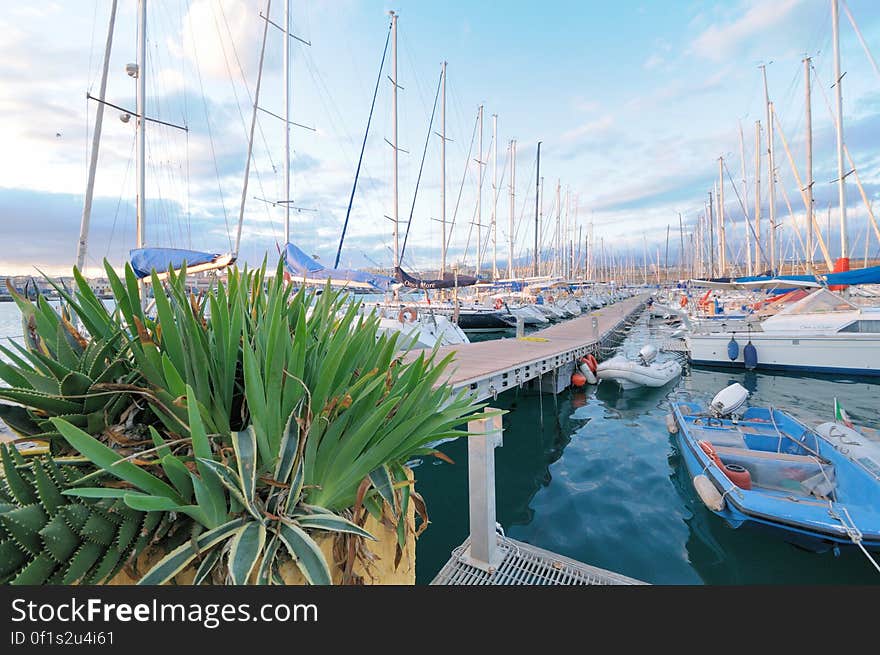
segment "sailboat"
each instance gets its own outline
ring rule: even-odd
[[[126,70],[129,75],[137,80],[136,93],[136,121],[137,213],[136,248],[130,251],[130,262],[137,279],[148,281],[154,271],[160,280],[164,280],[172,270],[180,270],[185,266],[189,274],[225,268],[235,262],[236,255],[229,253],[215,253],[185,249],[161,247],[146,247],[146,228],[146,150],[145,133],[146,123],[151,120],[147,115],[146,76],[146,0],[138,0],[137,63],[127,65]],[[115,23],[117,0],[113,0],[104,58],[104,63],[99,98],[95,98],[98,104],[84,207],[77,253],[77,267],[82,268],[87,250],[90,216],[100,141],[110,54]],[[128,120],[129,114],[123,114],[124,120]]]

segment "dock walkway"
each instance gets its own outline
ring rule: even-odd
[[[477,401],[493,398],[502,392],[549,373],[571,374],[568,369],[575,360],[588,354],[598,355],[603,344],[617,336],[626,322],[643,308],[649,294],[641,294],[535,332],[523,338],[510,338],[443,347],[439,349],[440,358],[452,352],[456,355],[449,368],[449,373],[441,382],[451,385],[455,392],[468,387]],[[420,349],[407,354],[407,358],[414,358]]]

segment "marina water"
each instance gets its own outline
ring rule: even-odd
[[[615,383],[603,382],[599,386],[539,396],[511,390],[490,404],[505,410],[503,446],[495,450],[497,519],[508,536],[580,561],[655,584],[878,584],[877,573],[856,548],[818,554],[802,551],[774,535],[747,528],[733,530],[701,504],[665,423],[670,399],[688,397],[704,406],[725,386],[738,381],[750,391],[750,404],[783,408],[810,424],[833,419],[833,398],[837,396],[855,422],[879,428],[876,406],[880,384],[863,378],[821,378],[736,371],[685,368],[680,380],[661,388],[620,391]],[[418,543],[417,577],[420,584],[429,582],[468,535],[467,449],[463,439],[440,447],[456,464],[452,465],[429,457],[415,468],[418,491],[425,497],[431,524]],[[647,341],[659,346],[670,332],[650,322],[644,313],[619,348],[632,358]],[[662,352],[658,360],[677,355]]]

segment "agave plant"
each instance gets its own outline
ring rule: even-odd
[[[172,543],[168,531],[173,525],[161,513],[146,513],[132,509],[119,499],[93,500],[64,496],[62,490],[83,475],[78,466],[60,465],[52,458],[26,461],[15,449],[0,445],[3,475],[0,487],[0,584],[72,584],[78,582],[93,584],[108,580],[127,564],[132,562],[155,538],[163,537],[166,543]]]
[[[128,369],[112,383],[92,381],[85,393],[68,395],[62,386],[45,392],[47,398],[69,402],[91,390],[133,410],[126,415],[141,440],[120,442],[106,424],[63,415],[66,405],[49,412],[28,396],[4,396],[25,406],[8,412],[24,411],[40,430],[62,435],[69,449],[90,461],[94,472],[66,482],[63,497],[85,503],[110,503],[150,514],[188,518],[195,530],[192,541],[166,549],[167,556],[142,578],[144,583],[165,582],[198,559],[197,581],[277,582],[279,565],[291,557],[309,582],[329,583],[331,570],[311,535],[318,531],[341,533],[350,544],[373,538],[362,526],[368,512],[398,531],[398,559],[408,535],[405,518],[412,502],[427,525],[423,499],[415,493],[404,466],[410,458],[434,452],[430,443],[465,434],[460,428],[480,406],[436,383],[449,361],[431,353],[404,364],[395,337],[379,336],[376,316],[359,314],[357,305],[328,287],[319,295],[301,290],[295,294],[284,282],[280,262],[274,278],[266,278],[265,265],[256,271],[230,271],[227,284],[219,284],[200,300],[186,294],[185,273],[170,273],[164,285],[154,274],[155,317],[141,310],[134,273],[127,267],[124,280],[106,267],[117,305],[113,312],[106,310],[76,271],[77,292],[58,289],[70,311],[78,317],[91,338],[80,343],[84,354],[96,340],[118,337],[116,356]],[[31,321],[43,343],[54,326],[41,299]],[[36,340],[24,351],[32,353],[41,342]],[[21,364],[4,372],[20,375]],[[24,300],[23,313],[33,306]]]

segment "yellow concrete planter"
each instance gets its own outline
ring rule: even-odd
[[[366,548],[375,556],[370,566],[366,566],[358,560],[353,568],[353,573],[363,579],[364,584],[397,585],[415,585],[415,540],[414,536],[415,518],[414,503],[410,502],[406,518],[407,538],[399,565],[395,568],[394,564],[397,544],[397,531],[386,526],[368,515],[364,528],[376,537],[378,541],[365,541]],[[333,547],[338,535],[327,532],[315,531],[310,533],[321,549],[330,567],[333,584],[341,584],[343,575],[342,562],[336,561],[333,555]],[[286,585],[304,585],[306,582],[296,565],[288,560],[280,568],[279,572]],[[138,570],[142,575],[165,555],[158,548],[145,550],[138,558]],[[190,566],[180,572],[174,579],[175,584],[192,585],[197,566]],[[132,585],[137,583],[137,579],[130,577],[125,571],[121,571],[106,584],[113,585]]]

